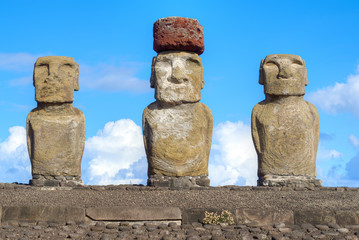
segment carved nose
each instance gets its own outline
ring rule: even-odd
[[[176,84],[182,83],[186,81],[187,81],[187,79],[183,71],[180,67],[176,66],[175,65],[172,69],[172,73],[169,80],[174,83],[178,83]]]
[[[50,64],[48,67],[48,73],[49,77],[52,77],[53,78],[58,76],[58,65]]]
[[[292,75],[290,70],[289,67],[280,67],[279,70],[278,77],[281,78],[290,78]]]

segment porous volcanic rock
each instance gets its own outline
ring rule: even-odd
[[[179,50],[193,52],[197,53],[199,55],[204,52],[204,37],[203,28],[196,19],[187,18],[181,17],[168,17],[157,20],[154,24],[153,31],[154,42],[153,45],[154,50],[158,53],[163,51],[174,50]]]

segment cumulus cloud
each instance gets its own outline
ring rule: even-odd
[[[352,158],[350,160],[347,164],[346,166],[347,174],[348,178],[354,181],[356,181],[355,184],[351,185],[354,187],[358,187],[359,185],[359,173],[358,175],[359,169],[359,139],[355,136],[352,133],[349,137],[349,139],[352,145],[358,150],[355,156]]]
[[[214,128],[212,148],[211,153],[209,167],[209,173],[211,181],[211,185],[215,186],[220,185],[256,185],[257,175],[257,157],[251,137],[251,127],[240,121],[236,122],[228,122],[221,123]]]
[[[349,136],[349,139],[351,143],[354,147],[359,148],[359,139],[355,136],[352,134]]]
[[[133,65],[124,64],[117,66],[118,65],[98,64],[100,65],[89,67],[91,66],[81,65],[80,68],[80,72],[81,86],[93,89],[98,89],[106,91],[127,91],[137,93],[141,93],[151,91],[150,88],[149,80],[144,81],[135,76],[139,68],[132,64]]]
[[[321,108],[328,113],[333,114],[344,112],[350,112],[359,117],[359,74],[354,75],[350,75],[345,83],[337,83],[333,86],[329,86],[324,88],[308,94],[308,98],[312,103]]]
[[[24,127],[18,126],[14,126],[9,129],[10,136],[0,143],[0,182],[15,182],[28,183],[29,179],[31,179],[31,167],[30,162],[27,151],[26,140],[26,131]]]
[[[0,53],[0,70],[13,71],[24,72],[28,71],[32,71],[35,62],[38,57],[38,55],[34,55],[27,53]]]
[[[90,138],[86,141],[85,154],[89,158],[87,174],[88,184],[97,184],[101,185],[110,184],[119,184],[130,183],[135,184],[144,182],[144,177],[146,173],[147,169],[145,158],[145,154],[141,128],[135,124],[132,120],[126,119],[122,119],[115,122],[108,122],[103,129],[98,132],[96,136]]]

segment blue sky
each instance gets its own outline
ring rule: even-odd
[[[261,59],[270,54],[283,53],[300,55],[306,62],[309,82],[305,98],[318,108],[320,116],[320,144],[317,159],[317,174],[325,186],[359,186],[359,30],[359,1],[200,1],[93,1],[0,1],[0,91],[0,182],[29,182],[31,166],[26,151],[25,128],[26,116],[36,105],[32,83],[33,65],[37,57],[53,55],[73,57],[80,66],[80,91],[75,93],[74,105],[85,113],[87,128],[86,145],[82,165],[82,177],[86,184],[146,183],[147,166],[142,140],[141,120],[143,109],[154,100],[154,90],[149,87],[151,58],[156,55],[152,47],[153,42],[152,31],[153,24],[157,19],[169,16],[176,16],[196,18],[204,28],[205,40],[205,51],[201,56],[203,62],[205,83],[201,101],[212,110],[214,119],[214,131],[210,163],[210,178],[213,185],[235,184],[240,185],[255,185],[257,162],[250,134],[250,117],[253,106],[264,99],[263,86],[258,84],[258,72]]]

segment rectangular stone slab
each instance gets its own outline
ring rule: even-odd
[[[55,223],[59,223],[63,224],[69,221],[73,221],[77,223],[83,223],[85,220],[85,210],[79,207],[61,206],[3,206],[2,211],[1,223],[5,224],[9,221],[26,222],[30,223],[34,223],[40,221]]]
[[[105,207],[101,208],[90,208],[86,209],[86,216],[93,220],[98,221],[150,221],[173,220],[181,220],[182,218],[181,210],[177,207]]]
[[[293,211],[288,210],[280,212],[273,209],[246,209],[242,208],[244,209],[236,209],[235,219],[237,224],[254,224],[258,226],[271,226],[275,224],[276,223],[284,223],[288,225],[290,225],[294,224],[294,216]]]

